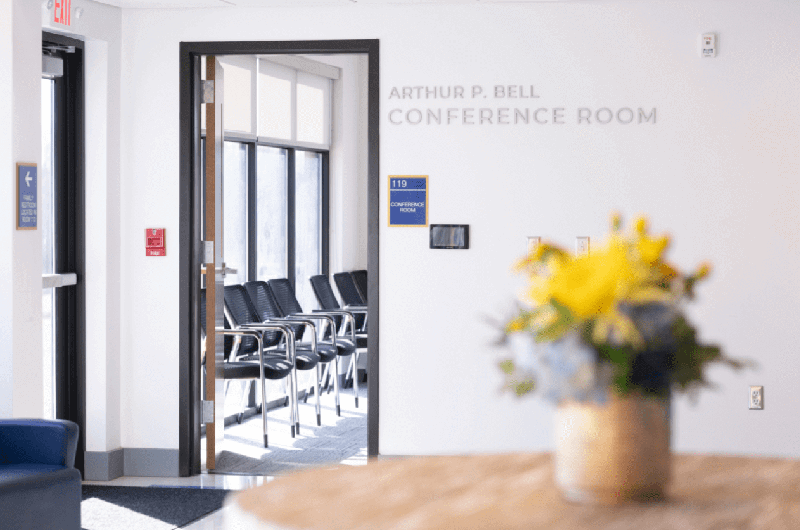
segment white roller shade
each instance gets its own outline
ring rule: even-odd
[[[296,71],[292,69],[261,60],[259,65],[258,78],[259,87],[258,106],[258,136],[289,142],[295,138],[293,123]]]
[[[256,72],[257,62],[256,58],[251,56],[224,56],[219,59],[224,71],[224,125],[226,135],[231,134],[255,137],[256,133],[257,84],[257,76]]]
[[[325,145],[330,145],[330,79],[302,72],[297,72],[297,139],[300,142]]]

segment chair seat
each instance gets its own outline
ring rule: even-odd
[[[224,363],[224,379],[260,379],[260,371],[257,362],[251,361],[258,361],[258,355],[246,356],[235,361],[228,361]],[[291,363],[285,357],[266,355],[264,357],[264,375],[265,379],[275,380],[285,378],[291,371],[292,367]]]
[[[320,362],[330,362],[335,359],[338,352],[338,348],[335,348],[333,344],[329,342],[318,341],[316,351],[320,359]],[[313,349],[311,343],[302,342],[296,344],[296,353],[304,352],[303,353],[309,352]],[[279,352],[285,355],[285,346],[280,346],[274,351]]]
[[[315,367],[320,361],[320,356],[308,350],[297,350],[295,355],[297,368],[299,370],[309,370]],[[268,361],[266,359],[277,359],[291,367],[291,363],[285,358],[285,351],[280,353],[280,350],[270,350],[270,354],[265,354],[264,359],[265,367]],[[236,360],[251,361],[258,361],[258,354],[252,354],[240,357]]]

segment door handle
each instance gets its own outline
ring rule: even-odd
[[[42,288],[50,288],[63,287],[77,284],[77,273],[65,273],[61,274],[42,274]]]

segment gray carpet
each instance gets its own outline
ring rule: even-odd
[[[317,427],[312,396],[307,404],[300,403],[301,435],[291,439],[288,417],[288,407],[270,410],[268,414],[268,428],[270,447],[265,449],[261,442],[261,414],[250,417],[240,425],[236,424],[225,427],[225,440],[223,450],[217,459],[215,472],[260,475],[278,475],[309,468],[340,463],[356,465],[366,463],[367,437],[367,405],[366,390],[361,388],[359,408],[355,409],[352,389],[342,390],[341,400],[342,416],[336,417],[333,393],[321,395],[322,411],[322,425]]]
[[[184,526],[222,507],[227,490],[193,488],[189,487],[144,487],[84,485],[81,507],[81,526],[85,530],[170,530]]]

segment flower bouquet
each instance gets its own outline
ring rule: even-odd
[[[568,499],[608,502],[661,496],[669,475],[669,399],[672,389],[693,392],[710,384],[704,377],[703,368],[710,363],[724,363],[738,370],[746,363],[726,357],[717,345],[703,343],[681,307],[694,298],[696,284],[708,276],[711,267],[705,263],[692,273],[684,273],[664,259],[669,238],[649,236],[646,218],[638,218],[630,232],[622,232],[620,216],[612,216],[612,232],[603,246],[579,257],[555,245],[543,242],[516,265],[518,270],[528,275],[529,283],[523,297],[524,306],[505,325],[505,337],[520,335],[535,339],[534,357],[538,364],[526,358],[508,359],[500,363],[508,388],[521,397],[544,383],[546,396],[557,404],[556,461],[557,481]],[[581,429],[588,429],[591,434],[577,436]],[[620,464],[628,471],[620,474]],[[636,477],[637,465],[642,468]]]

